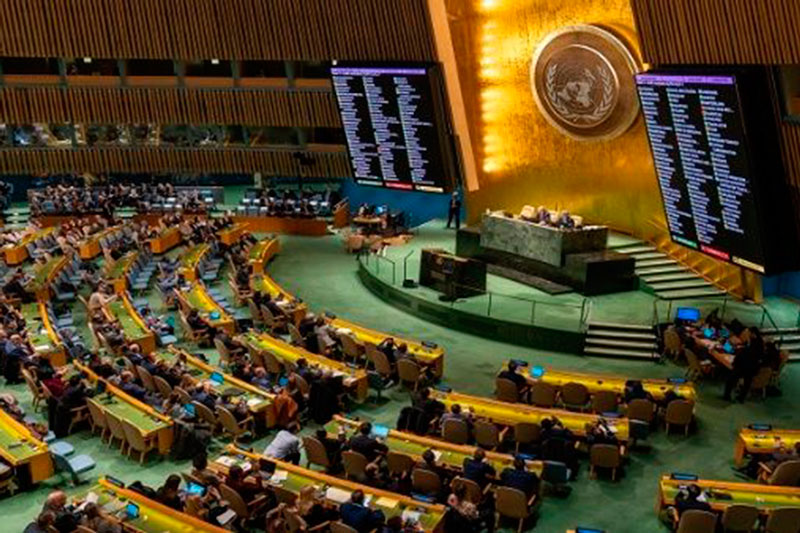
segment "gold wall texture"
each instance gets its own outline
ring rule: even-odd
[[[480,189],[466,195],[471,221],[477,220],[485,209],[504,209],[516,212],[525,204],[565,208],[593,223],[601,223],[642,236],[653,236],[664,231],[664,216],[642,116],[625,134],[612,141],[582,142],[570,139],[549,125],[536,106],[530,88],[529,71],[534,50],[550,32],[568,25],[596,24],[629,30],[635,42],[633,14],[627,0],[446,0],[454,47],[477,159]]]

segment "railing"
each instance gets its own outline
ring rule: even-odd
[[[455,299],[441,303],[453,309],[477,315],[542,327],[572,331],[586,332],[592,309],[591,299],[581,297],[576,302],[556,302],[492,290],[488,290],[480,294],[468,297]],[[399,288],[403,288],[403,283],[407,278],[417,283],[418,259],[409,262],[409,255],[391,258],[378,254],[365,254],[358,257],[361,266],[385,284]],[[429,301],[439,301],[439,294],[428,288],[415,289],[415,295]],[[474,289],[453,284],[453,289],[463,288],[470,291]],[[402,272],[397,268],[402,266]]]

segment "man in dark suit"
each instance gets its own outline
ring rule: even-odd
[[[528,388],[527,380],[517,372],[518,366],[517,362],[512,360],[508,363],[507,368],[499,373],[497,377],[511,381],[516,385],[518,393],[522,396],[527,392]]]
[[[477,448],[472,458],[466,458],[463,463],[463,474],[465,478],[473,481],[479,485],[483,489],[496,474],[495,470],[485,459],[486,455],[484,449]]]
[[[457,231],[460,227],[461,201],[458,191],[454,191],[449,202],[448,217],[447,228],[449,229],[454,218]]]
[[[539,478],[535,473],[527,471],[525,460],[517,455],[514,460],[514,466],[507,468],[501,473],[500,480],[502,485],[508,487],[520,490],[525,493],[528,499],[539,491],[540,482]]]
[[[387,446],[379,442],[375,438],[371,436],[372,426],[369,422],[363,422],[360,426],[357,434],[349,439],[348,448],[353,451],[360,453],[366,457],[369,462],[374,462],[380,456],[385,455],[388,451]]]
[[[371,510],[363,505],[364,499],[364,494],[362,490],[357,490],[352,493],[350,501],[341,505],[340,511],[342,522],[355,529],[360,533],[367,533],[380,526],[386,518],[381,510]]]

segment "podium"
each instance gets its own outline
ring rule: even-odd
[[[484,294],[486,290],[486,264],[480,261],[456,256],[442,249],[422,249],[419,277],[420,285],[428,287],[442,293],[446,299],[453,300],[460,298]]]

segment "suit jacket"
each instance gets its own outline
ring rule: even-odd
[[[341,505],[340,510],[341,518],[344,523],[355,529],[360,533],[367,533],[381,524],[384,520],[384,515],[382,511],[378,510],[374,511],[364,506],[347,502]]]

